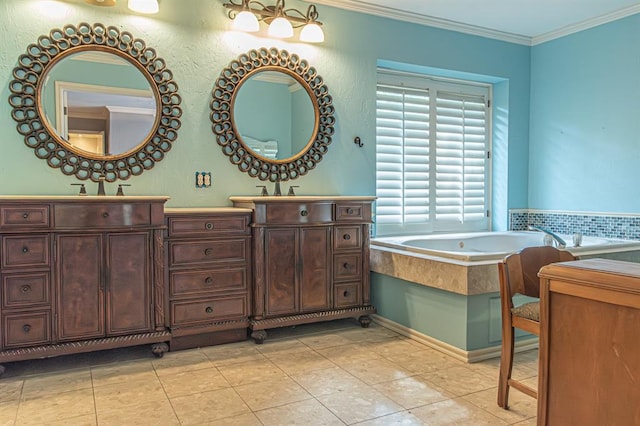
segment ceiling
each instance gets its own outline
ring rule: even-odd
[[[640,0],[313,0],[313,3],[357,11],[417,23],[526,44],[536,44],[542,42],[640,12]]]

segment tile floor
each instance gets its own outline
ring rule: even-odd
[[[502,425],[506,424],[535,425],[536,405],[534,400],[516,391],[511,392],[511,410],[505,411],[496,406],[498,359],[472,364],[463,363],[374,323],[367,329],[362,329],[355,320],[343,320],[269,331],[269,336],[262,346],[251,341],[168,353],[162,358],[153,358],[147,346],[6,364],[7,371],[0,381],[0,425],[306,425]],[[526,378],[535,386],[538,354],[534,351],[517,355],[513,377]]]

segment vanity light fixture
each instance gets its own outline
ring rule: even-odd
[[[269,36],[279,38],[288,38],[293,36],[293,28],[303,27],[300,33],[300,41],[316,43],[324,41],[324,33],[322,29],[322,23],[317,20],[319,16],[315,5],[310,5],[305,13],[293,8],[287,9],[285,5],[285,0],[276,0],[276,5],[266,5],[256,0],[230,0],[222,5],[229,10],[228,15],[233,21],[233,29],[249,32],[255,32],[259,30],[258,21],[263,21],[269,25],[268,32]]]
[[[128,0],[128,8],[133,11],[145,14],[153,14],[158,13],[159,7],[158,0]],[[97,6],[111,7],[116,6],[117,0],[85,0],[85,3]]]

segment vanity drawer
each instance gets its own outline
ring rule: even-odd
[[[184,326],[212,322],[229,319],[247,317],[247,300],[246,296],[242,295],[241,296],[218,298],[200,299],[196,301],[176,301],[171,303],[171,326]]]
[[[361,273],[362,257],[360,253],[354,253],[350,254],[342,254],[334,256],[334,279],[336,280],[357,279],[361,277]]]
[[[335,285],[334,290],[334,302],[336,308],[342,308],[356,305],[360,304],[360,282],[355,283],[348,283]]]
[[[187,296],[209,292],[228,291],[232,291],[236,290],[240,291],[247,290],[247,268],[234,268],[236,269],[212,270],[186,271],[175,271],[170,273],[170,288],[171,296]]]
[[[2,319],[3,343],[5,348],[30,346],[48,344],[51,340],[51,315],[49,311],[9,314],[4,315]]]
[[[48,205],[23,205],[19,206],[0,206],[0,227],[5,228],[18,228],[28,226],[29,228],[36,227],[49,227],[50,222],[49,207]]]
[[[29,307],[35,305],[50,304],[50,284],[48,272],[35,272],[37,273],[19,274],[6,274],[3,276],[2,289],[2,307],[5,308]]]
[[[48,266],[50,261],[49,256],[50,239],[48,235],[40,235],[18,236],[6,235],[2,237],[2,268],[23,267],[43,267]]]
[[[226,239],[222,241],[191,241],[169,242],[169,267],[208,264],[217,264],[233,262],[246,262],[248,258],[248,238],[240,238],[236,239]]]
[[[303,203],[275,203],[266,205],[266,222],[270,224],[300,224],[326,222],[332,222],[332,217],[333,203],[315,203],[311,204]]]
[[[336,221],[371,221],[371,205],[368,203],[337,203],[335,210],[336,211],[335,218]]]
[[[228,216],[178,217],[168,217],[168,233],[169,237],[202,237],[235,234],[244,234],[249,235],[250,231],[248,224],[250,217],[248,214],[243,216]]]
[[[75,204],[63,204],[55,205],[54,210],[54,219],[56,227],[63,228],[85,228],[89,227],[106,228],[126,227],[152,225],[151,205],[144,203],[138,204],[134,203],[96,204]]]
[[[362,247],[362,228],[359,224],[358,226],[336,226],[334,229],[334,245],[335,249],[357,249]]]

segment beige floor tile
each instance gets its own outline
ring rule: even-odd
[[[414,374],[420,374],[453,367],[466,365],[461,362],[454,359],[442,353],[432,349],[424,349],[420,350],[415,350],[411,352],[389,355],[385,356],[385,358],[397,365],[404,368]]]
[[[366,361],[360,361],[342,366],[344,369],[359,379],[368,384],[373,384],[406,378],[413,374],[409,371],[396,365],[385,359],[374,359]]]
[[[97,387],[94,388],[94,393],[96,408],[99,413],[103,411],[112,410],[125,406],[136,405],[140,405],[155,401],[161,403],[168,399],[158,378],[152,380],[139,380],[115,383]]]
[[[152,361],[153,366],[158,376],[174,374],[180,372],[210,368],[214,366],[207,356],[198,349],[193,349],[193,350],[170,352],[166,354],[161,358]]]
[[[232,386],[237,386],[271,380],[284,377],[286,376],[284,372],[269,360],[264,360],[262,361],[256,361],[240,363],[218,367],[218,369],[226,379]]]
[[[399,338],[398,334],[388,329],[379,326],[375,327],[371,326],[370,328],[357,328],[352,330],[348,330],[340,332],[341,336],[353,343],[358,342],[370,342],[392,338]]]
[[[66,418],[58,420],[49,420],[46,422],[46,426],[93,426],[97,425],[97,420],[95,414],[88,415],[84,415],[76,417]]]
[[[329,348],[330,347],[343,345],[353,343],[352,341],[344,337],[339,333],[335,333],[317,334],[298,338],[301,342],[313,349]]]
[[[261,353],[267,357],[276,356],[284,354],[309,351],[310,349],[307,345],[296,339],[290,340],[266,340],[263,344],[255,345],[256,349]]]
[[[367,342],[362,342],[360,343],[354,343],[326,348],[318,349],[316,351],[339,366],[359,360],[369,360],[379,358],[381,358],[381,355],[371,351]]]
[[[286,425],[291,426],[295,425],[306,426],[310,425],[319,426],[342,426],[345,424],[325,407],[315,399],[311,399],[256,412],[257,416],[264,425]]]
[[[111,364],[92,367],[91,372],[93,386],[102,386],[117,383],[146,380],[154,380],[157,376],[150,360],[143,360],[141,361],[132,361],[115,364]]]
[[[15,422],[17,416],[19,404],[18,400],[8,402],[0,402],[0,426],[13,426]]]
[[[206,424],[213,421],[250,413],[251,411],[234,389],[228,388],[219,390],[173,398],[170,401],[178,418],[183,426]]]
[[[437,386],[429,382],[421,376],[414,376],[406,378],[377,384],[372,386],[377,390],[397,403],[406,409],[413,408],[452,398],[454,395]]]
[[[226,388],[230,387],[229,383],[219,371],[214,367],[209,369],[187,371],[169,375],[164,375],[160,377],[160,381],[168,397],[170,398]]]
[[[311,372],[293,375],[292,378],[312,395],[316,397],[338,392],[350,393],[355,392],[365,392],[369,386],[340,367],[334,367],[328,369],[318,370]]]
[[[521,422],[515,423],[514,422],[514,426],[537,426],[537,418],[535,417],[528,419]]]
[[[430,382],[457,396],[460,396],[491,388],[496,386],[496,382],[494,378],[485,375],[476,371],[470,369],[464,366],[459,366],[435,371],[430,373],[426,373],[421,376],[425,378]]]
[[[410,343],[408,338],[401,337],[390,338],[372,342],[368,345],[371,351],[385,357],[388,357],[394,355],[411,354],[409,353],[417,352],[420,348]]]
[[[249,407],[254,411],[285,405],[290,403],[312,398],[313,397],[291,378],[287,377],[268,381],[235,387],[236,391]]]
[[[37,398],[21,401],[19,406],[16,425],[40,425],[55,421],[87,415],[91,415],[95,416],[95,410],[93,394],[91,390],[84,389],[75,391],[47,395],[41,398]]]
[[[536,416],[537,404],[537,400],[514,389],[510,389],[509,402],[509,410],[501,409],[497,404],[497,387],[463,396],[464,399],[509,423],[516,423]]]
[[[240,415],[226,418],[212,421],[206,423],[206,425],[211,426],[263,426],[263,423],[257,418],[255,414],[251,413],[247,413]]]
[[[308,350],[310,351],[289,353],[271,356],[269,359],[279,368],[289,375],[296,374],[333,367],[335,364],[326,358],[314,351]]]
[[[387,426],[391,425],[398,426],[417,426],[424,425],[423,421],[411,413],[412,412],[405,411],[384,416],[374,419],[358,423],[357,422],[357,426]]]
[[[154,401],[137,405],[124,406],[106,410],[98,410],[97,417],[100,426],[121,426],[125,425],[148,426],[163,426],[180,425],[177,417],[169,401],[164,399],[163,401]]]
[[[320,402],[345,423],[350,424],[372,419],[394,413],[404,411],[402,407],[390,399],[373,389],[362,393],[345,393],[343,392],[324,395],[317,398]]]
[[[87,368],[83,370],[59,373],[54,373],[29,377],[24,380],[24,385],[22,391],[22,400],[36,399],[48,395],[72,391],[85,390],[92,392],[91,371]]]
[[[257,349],[255,344],[251,343],[252,347],[244,343],[240,345],[235,344],[231,345],[219,345],[201,349],[201,352],[204,353],[214,366],[221,366],[244,362],[265,360],[265,356]]]
[[[20,399],[24,381],[18,378],[10,378],[4,379],[0,379],[0,403],[7,402],[18,402]]]
[[[455,398],[420,407],[410,410],[412,414],[421,419],[425,425],[431,425],[488,426],[494,426],[507,424],[498,418],[465,400],[461,398]]]

